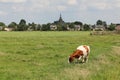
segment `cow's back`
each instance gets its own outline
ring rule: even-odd
[[[78,46],[77,49],[78,50],[82,51],[84,56],[87,56],[90,51],[90,47],[85,45],[80,45],[82,46]]]

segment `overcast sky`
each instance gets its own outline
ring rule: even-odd
[[[120,23],[120,0],[0,0],[0,22],[5,22],[3,23],[10,24],[8,23],[13,22],[20,23],[18,22],[22,19],[24,19],[29,23],[33,22],[38,23],[40,23],[41,24],[50,22],[51,23],[59,19],[60,14],[61,12],[64,21],[67,22],[80,21],[84,23],[93,24],[95,24],[98,19],[105,21],[109,24],[110,23]]]

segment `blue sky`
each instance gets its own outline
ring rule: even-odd
[[[80,21],[84,23],[93,24],[95,24],[98,19],[105,21],[109,24],[112,23],[120,23],[120,0],[0,0],[0,22],[4,22],[6,24],[10,24],[8,23],[13,22],[20,23],[18,22],[22,19],[24,19],[29,23],[33,22],[42,24],[50,22],[51,23],[59,19],[60,14],[61,12],[64,21],[67,22]]]

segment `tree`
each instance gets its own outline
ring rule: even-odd
[[[41,30],[44,31],[49,31],[50,29],[50,24],[43,24]]]
[[[112,24],[112,22],[108,28],[108,30],[112,31],[115,30],[115,24]]]
[[[84,24],[83,29],[84,27],[84,31],[86,31],[90,30],[90,28],[88,24]]]
[[[0,26],[5,26],[5,23],[1,22],[0,21]]]
[[[82,22],[76,21],[73,23],[76,25],[81,25],[82,27],[83,23]]]
[[[5,24],[6,23],[0,22],[0,30],[4,30]]]
[[[102,23],[105,28],[106,30],[107,28],[107,24],[104,20]]]
[[[35,31],[36,29],[36,25],[33,21],[31,25],[30,23],[31,28],[29,28]]]
[[[103,24],[102,20],[98,20],[96,23],[96,25],[102,25]]]
[[[16,30],[20,31],[24,31],[28,29],[27,28],[26,21],[23,19],[21,19],[18,25],[18,29]]]
[[[17,28],[17,24],[15,22],[11,22],[8,26],[8,28],[14,28],[15,31]]]
[[[60,24],[58,25],[57,26],[57,30],[60,31],[67,31],[67,25],[65,24]]]
[[[39,23],[37,26],[37,30],[41,30],[41,25]]]
[[[74,28],[74,23],[70,23],[69,26],[69,28]]]

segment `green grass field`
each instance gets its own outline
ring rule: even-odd
[[[69,32],[71,31],[65,32],[57,32],[52,31],[54,32],[0,32],[0,80],[120,80],[120,35],[115,34],[105,35],[95,35],[89,36],[90,32],[82,32],[78,31]],[[89,45],[90,45],[91,49],[91,52],[89,56],[89,60],[88,63],[80,64],[68,64],[68,58],[71,53],[77,48],[77,46],[84,44]]]

